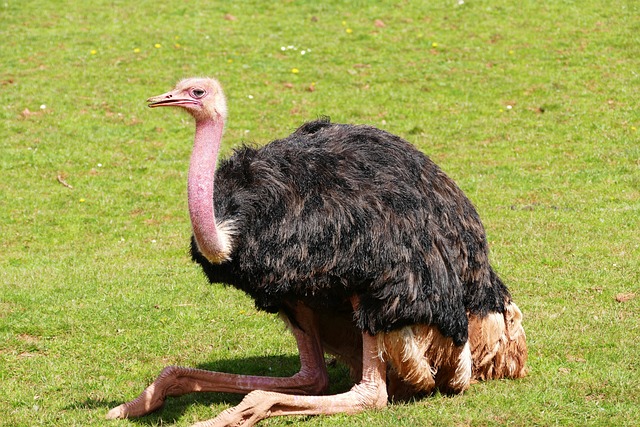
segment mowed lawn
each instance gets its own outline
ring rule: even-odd
[[[404,137],[425,152],[453,178],[476,205],[488,232],[492,262],[524,313],[529,349],[529,375],[523,380],[478,383],[460,397],[437,396],[350,416],[279,418],[262,422],[269,426],[460,426],[639,425],[640,413],[640,1],[577,1],[296,1],[108,1],[76,2],[7,0],[0,5],[0,426],[183,426],[206,419],[239,402],[241,396],[211,393],[170,399],[162,410],[141,419],[106,421],[108,409],[134,397],[168,364],[259,375],[292,375],[299,367],[295,343],[276,317],[255,311],[251,300],[233,289],[208,284],[188,255],[190,228],[186,204],[186,175],[193,134],[192,119],[176,111],[146,109],[145,99],[170,89],[178,79],[190,76],[216,76],[226,89],[230,111],[222,155],[244,143],[259,145],[288,134],[304,121],[327,115],[337,122],[371,124]],[[350,388],[345,368],[331,365],[332,393]]]

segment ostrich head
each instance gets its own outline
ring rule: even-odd
[[[179,81],[173,90],[158,96],[152,97],[147,100],[151,108],[157,107],[172,106],[182,107],[192,115],[197,121],[220,118],[225,122],[227,115],[227,111],[226,100],[222,90],[221,86],[217,80],[210,78],[190,78]]]
[[[178,82],[174,89],[164,94],[149,98],[149,107],[177,106],[183,108],[195,118],[196,124],[195,140],[190,162],[188,181],[188,202],[194,237],[200,251],[211,263],[219,263],[229,258],[231,247],[231,234],[228,222],[222,221],[218,224],[215,217],[213,202],[215,167],[227,113],[226,101],[221,86],[217,80],[209,78],[190,78]]]

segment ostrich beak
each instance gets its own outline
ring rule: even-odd
[[[200,102],[189,97],[185,97],[184,94],[175,94],[173,90],[164,94],[152,97],[147,99],[148,105],[151,108],[167,106],[187,106],[200,105]]]

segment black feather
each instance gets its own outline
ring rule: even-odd
[[[351,295],[359,295],[361,305],[354,315],[357,327],[371,334],[417,323],[435,325],[459,346],[467,340],[467,311],[482,315],[494,311],[503,312],[510,297],[507,289],[490,266],[485,232],[475,208],[453,181],[427,157],[403,139],[373,127],[332,124],[326,118],[305,124],[287,138],[275,141],[259,149],[243,148],[221,163],[216,171],[214,203],[217,220],[233,220],[236,229],[230,260],[219,265],[210,264],[198,251],[192,239],[192,256],[203,268],[210,281],[225,283],[243,290],[253,297],[258,309],[277,312],[293,301],[301,300],[313,308],[328,310],[343,310]]]

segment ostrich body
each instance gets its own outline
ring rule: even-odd
[[[215,168],[227,110],[222,88],[215,79],[189,79],[179,82],[173,91],[149,99],[149,107],[176,106],[186,109],[196,120],[196,137],[189,170],[189,209],[193,230],[191,253],[212,283],[224,283],[243,290],[253,298],[258,309],[280,314],[297,340],[301,362],[300,372],[289,378],[246,376],[169,366],[139,397],[109,411],[109,419],[144,415],[162,406],[165,397],[200,391],[248,393],[243,402],[200,426],[249,426],[272,415],[350,413],[386,405],[388,398],[402,399],[436,390],[454,394],[466,390],[472,380],[524,376],[527,353],[521,313],[508,291],[489,263],[485,232],[477,212],[455,183],[432,161],[401,138],[372,127],[334,124],[325,119],[306,123],[287,138],[274,141],[260,149],[242,148]],[[356,384],[350,391],[333,396],[322,396],[329,384],[323,352],[331,353],[348,366]]]

